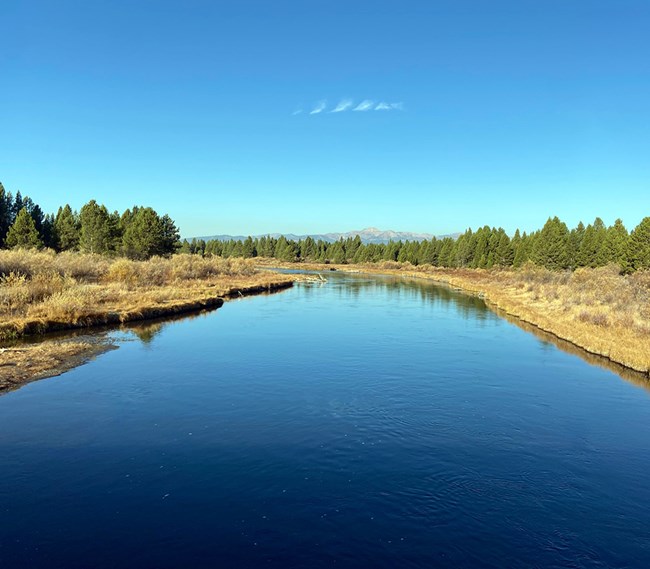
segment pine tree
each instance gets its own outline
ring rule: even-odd
[[[55,249],[57,245],[57,241],[56,232],[54,226],[55,218],[53,214],[46,214],[43,219],[41,231],[42,239],[45,247],[48,248]]]
[[[164,241],[165,239],[163,225],[161,220],[155,211],[149,207],[138,208],[127,225],[122,238],[122,249],[124,254],[129,258],[141,260],[147,259],[154,255],[160,255],[164,254]]]
[[[346,239],[345,244],[345,262],[351,262],[355,256],[359,248],[362,247],[362,242],[360,236],[356,235],[354,238],[350,238]]]
[[[449,267],[453,266],[454,247],[455,243],[453,239],[449,237],[445,237],[442,241],[440,252],[438,258],[438,266],[445,267]]]
[[[69,250],[75,250],[79,247],[80,237],[80,224],[78,215],[72,211],[71,206],[67,204],[58,209],[54,222],[54,231],[56,242],[55,248],[60,251]]]
[[[83,206],[80,212],[80,246],[83,251],[94,253],[105,253],[112,250],[114,237],[112,225],[109,213],[105,206],[97,204],[96,200],[92,200]]]
[[[458,266],[462,267],[469,265],[474,268],[486,268],[487,264],[487,258],[489,251],[490,228],[488,226],[478,229],[475,235],[475,245],[469,259],[465,260],[465,259],[458,258]]]
[[[571,230],[567,246],[568,267],[574,270],[577,266],[579,254],[585,234],[585,227],[581,220],[577,226],[577,227]]]
[[[508,236],[504,230],[501,228],[497,231],[498,239],[495,256],[495,264],[501,267],[507,267],[513,265],[514,255],[514,249]]]
[[[617,219],[614,224],[608,228],[603,249],[608,263],[618,263],[624,273],[628,268],[627,257],[629,234],[621,219]]]
[[[180,233],[175,223],[169,215],[167,214],[162,216],[161,221],[163,228],[163,239],[162,254],[167,255],[171,255],[175,253],[180,243]]]
[[[342,238],[329,246],[328,251],[328,257],[331,262],[337,264],[341,264],[345,262],[345,255],[344,242]]]
[[[568,227],[555,216],[553,219],[549,218],[544,226],[535,239],[532,252],[531,258],[534,263],[552,270],[565,269],[569,266],[568,262],[567,247],[569,236]]]
[[[604,265],[607,261],[602,250],[606,236],[606,229],[602,219],[596,218],[593,225],[591,224],[587,226],[578,253],[576,266],[587,267],[595,267]]]
[[[4,187],[0,181],[0,247],[4,244],[5,237],[9,229],[13,222],[13,198],[11,194],[6,192]]]
[[[23,207],[18,214],[14,222],[7,233],[6,240],[7,246],[17,248],[39,248],[44,245],[35,226],[34,220],[28,212],[27,208]]]
[[[517,267],[522,265],[517,263],[520,261],[520,249],[522,248],[522,244],[523,240],[519,229],[516,229],[515,233],[511,241],[511,245],[513,253],[512,267]]]
[[[316,243],[312,237],[308,236],[305,240],[301,241],[299,245],[299,250],[301,259],[310,260],[314,258],[316,253]]]
[[[282,235],[278,240],[275,249],[275,257],[279,259],[292,262],[296,260],[298,255],[298,251],[297,244],[293,241],[289,241]]]
[[[650,269],[650,217],[645,217],[631,233],[628,243],[628,261],[630,266],[633,270]]]
[[[254,246],[252,237],[248,236],[245,240],[242,245],[242,256],[245,258],[251,258],[256,256],[256,252]]]
[[[449,266],[464,267],[472,265],[476,256],[477,243],[478,239],[470,227],[466,232],[459,236],[457,240],[453,244],[453,256],[449,258]]]
[[[12,205],[12,223],[16,218],[21,210],[22,210],[24,206],[24,202],[20,191],[17,191]]]

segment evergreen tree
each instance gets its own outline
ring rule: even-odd
[[[7,246],[21,248],[39,248],[43,246],[43,243],[36,228],[34,221],[27,208],[23,207],[18,214],[14,222],[7,233],[6,240]]]
[[[180,243],[180,233],[175,223],[169,215],[166,214],[162,216],[161,221],[163,229],[163,233],[162,254],[169,255],[175,253]]]
[[[438,259],[438,266],[445,267],[451,267],[453,262],[454,250],[455,241],[451,237],[446,237],[442,239],[442,243],[439,254]]]
[[[32,218],[35,226],[40,235],[43,236],[43,226],[45,219],[45,215],[39,205],[34,203],[30,198],[24,199],[25,207]]]
[[[275,257],[281,260],[288,261],[292,262],[296,260],[298,255],[298,249],[296,243],[292,241],[288,241],[283,235],[278,240],[275,249]]]
[[[630,267],[634,270],[650,269],[650,217],[645,217],[631,233],[628,243],[628,260]]]
[[[351,262],[355,256],[360,247],[362,247],[362,242],[360,237],[361,236],[357,235],[353,238],[348,238],[345,243],[345,262]]]
[[[603,249],[608,263],[610,262],[619,264],[622,271],[628,270],[627,256],[629,235],[621,219],[617,219],[614,224],[608,228]]]
[[[469,260],[461,263],[460,258],[457,266],[461,267],[469,265],[474,268],[486,268],[487,263],[488,247],[490,235],[490,228],[486,226],[477,230],[475,237],[475,246],[473,251]]]
[[[450,256],[448,266],[461,267],[469,266],[473,263],[476,252],[478,238],[473,232],[471,228],[468,228],[465,233],[459,236],[457,240],[453,244],[453,255]]]
[[[607,261],[602,251],[606,235],[606,229],[602,219],[596,218],[593,225],[588,225],[584,233],[578,253],[576,266],[585,267],[595,267],[604,265]]]
[[[56,232],[54,227],[54,223],[55,219],[53,214],[46,214],[43,219],[41,230],[42,239],[45,247],[55,249],[57,245],[57,239]]]
[[[508,267],[513,264],[514,256],[514,249],[508,236],[504,230],[500,228],[497,233],[498,237],[498,241],[496,249],[495,260],[495,264],[501,267]]]
[[[6,192],[4,187],[0,181],[0,247],[4,244],[5,237],[9,229],[13,222],[13,198],[11,194]]]
[[[384,260],[393,261],[397,261],[398,256],[402,245],[401,241],[399,242],[395,242],[391,240],[386,246],[383,253],[382,258]]]
[[[567,226],[556,217],[552,219],[550,217],[540,232],[536,237],[533,247],[531,258],[535,264],[554,270],[563,269],[568,268],[568,263],[567,246],[569,238],[569,232]]]
[[[341,239],[332,244],[328,248],[328,258],[330,262],[337,264],[341,264],[345,262],[345,252],[343,239]]]
[[[165,238],[163,225],[161,219],[153,209],[149,207],[143,207],[138,209],[128,223],[124,232],[122,239],[122,248],[125,255],[130,258],[142,260],[147,259],[154,255],[160,255],[164,254],[164,242]]]
[[[305,240],[301,241],[299,246],[300,258],[306,260],[311,260],[316,256],[316,252],[317,248],[316,243],[312,237],[308,236]]]
[[[256,256],[256,253],[252,237],[248,236],[242,245],[242,256],[245,258],[251,258]]]
[[[17,191],[12,205],[12,223],[16,218],[21,210],[22,210],[24,206],[24,202],[20,191]]]
[[[80,246],[83,251],[94,253],[105,253],[113,250],[114,232],[113,225],[108,211],[105,206],[97,204],[96,200],[92,200],[82,207],[79,217],[80,221]]]
[[[511,241],[511,245],[513,254],[512,266],[516,268],[521,266],[525,260],[522,260],[522,255],[521,250],[523,247],[523,239],[519,229],[516,229],[515,233]]]
[[[80,224],[78,215],[72,211],[71,206],[67,204],[58,209],[54,222],[55,248],[60,251],[69,250],[74,250],[78,249],[80,240]]]
[[[585,227],[581,220],[577,226],[577,227],[571,230],[567,246],[567,256],[569,268],[574,269],[578,266],[578,259],[585,233]]]

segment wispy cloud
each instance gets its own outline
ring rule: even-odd
[[[367,111],[372,109],[375,103],[371,100],[365,99],[367,100],[364,100],[352,110],[356,111]]]
[[[346,98],[340,100],[328,113],[340,113],[350,110],[358,112],[379,111],[389,111],[393,110],[404,111],[404,106],[402,102],[389,103],[384,101],[376,102],[376,100],[366,99],[355,105],[355,103],[352,99]],[[298,107],[291,115],[299,115],[305,113],[309,115],[315,115],[323,113],[327,110],[327,101],[323,99],[311,106],[311,110]]]
[[[334,113],[342,112],[346,111],[352,107],[353,105],[353,101],[349,99],[345,99],[340,101],[337,105],[331,112]]]
[[[325,100],[323,100],[318,102],[310,112],[309,114],[311,115],[318,114],[322,112],[326,109],[327,104]]]

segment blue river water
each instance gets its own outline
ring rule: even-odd
[[[0,567],[40,569],[275,567],[468,567],[650,567],[650,391],[535,336],[489,311],[481,300],[421,281],[385,277],[331,274],[324,285],[304,284],[278,294],[245,298],[198,316],[111,334],[120,347],[59,377],[35,382],[0,397]]]

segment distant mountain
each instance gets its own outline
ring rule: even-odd
[[[332,242],[337,241],[342,238],[345,239],[359,235],[363,243],[368,244],[373,243],[377,244],[384,243],[391,241],[416,241],[429,240],[436,236],[439,239],[446,237],[456,238],[461,234],[457,233],[442,235],[436,235],[425,233],[401,232],[390,230],[382,230],[372,227],[360,230],[355,230],[342,233],[311,234],[307,235],[286,234],[278,233],[269,234],[271,237],[278,238],[283,235],[287,239],[296,241],[310,237],[316,240],[322,240],[328,242]],[[219,240],[224,241],[231,240],[244,241],[248,236],[238,235],[223,235],[216,235],[196,237],[197,240]],[[267,234],[262,235],[251,236],[253,237],[260,237],[267,236]]]

